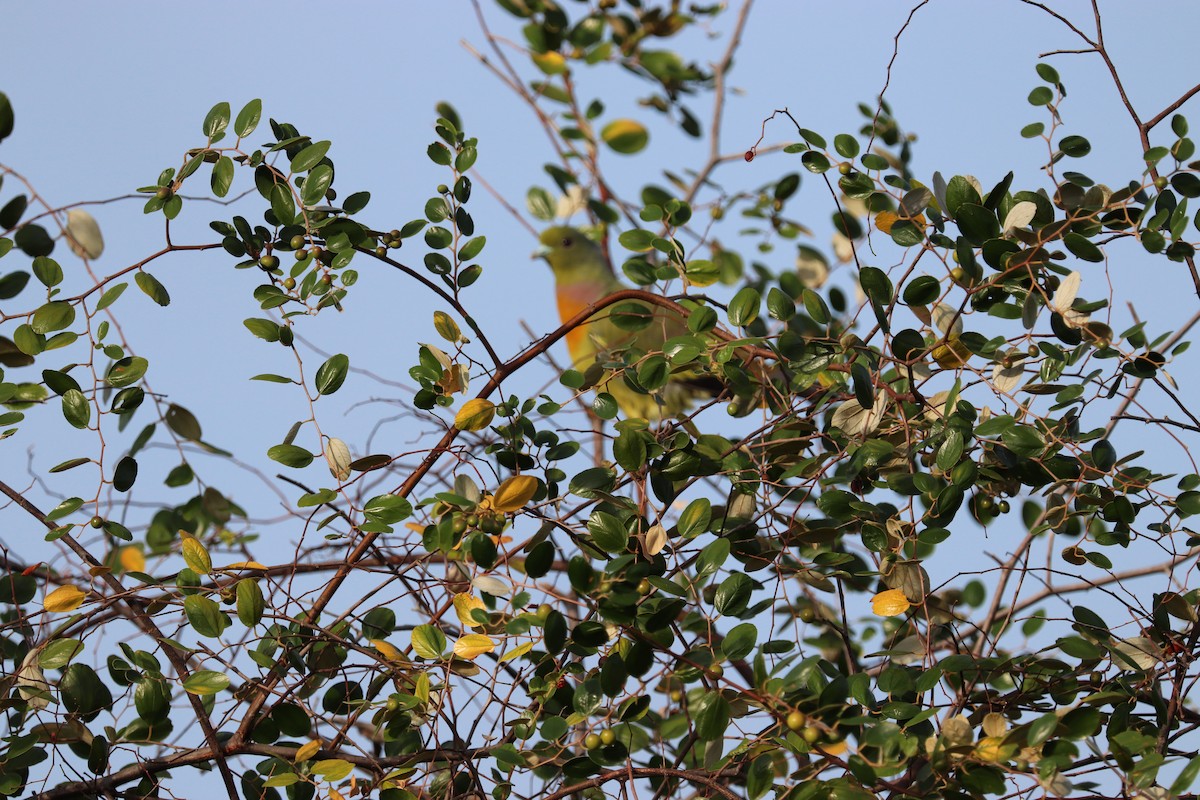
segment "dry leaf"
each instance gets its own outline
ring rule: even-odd
[[[500,597],[507,596],[511,591],[509,585],[504,581],[494,576],[488,575],[481,575],[474,578],[471,583],[474,588],[480,591],[496,597]]]
[[[998,393],[1010,393],[1020,382],[1024,375],[1023,365],[1026,359],[1022,359],[1007,367],[997,363],[993,368],[992,375],[992,386]]]
[[[350,464],[352,459],[348,447],[343,440],[331,437],[328,441],[325,450],[325,457],[331,473],[339,482],[345,481],[351,474]]]
[[[46,596],[43,604],[45,609],[50,612],[65,612],[72,611],[80,607],[86,598],[86,593],[78,587],[68,584],[58,588]]]
[[[38,710],[46,708],[50,702],[49,698],[41,695],[40,692],[50,692],[50,684],[45,680],[43,672],[38,663],[41,647],[30,649],[24,658],[16,674],[16,685],[21,696],[27,703],[31,709]]]
[[[652,557],[663,550],[667,542],[667,536],[666,531],[661,524],[654,524],[644,535],[642,546],[644,553],[647,557]]]
[[[455,416],[454,426],[463,431],[476,431],[484,429],[491,423],[495,416],[495,405],[489,400],[482,398],[473,398],[465,403]]]
[[[379,639],[371,639],[370,643],[384,658],[390,661],[399,661],[403,660],[403,656],[400,650],[385,640]]]
[[[839,404],[834,410],[831,422],[832,426],[838,428],[850,436],[864,436],[872,432],[879,427],[887,406],[887,394],[880,392],[876,397],[872,409],[864,409],[856,399],[847,400]]]
[[[482,623],[475,620],[472,615],[472,611],[476,609],[487,610],[482,600],[468,593],[459,593],[454,596],[453,603],[456,613],[461,624],[471,628],[481,627]]]
[[[525,475],[517,475],[509,478],[502,483],[495,492],[492,498],[492,508],[498,512],[505,513],[518,511],[526,505],[534,496],[538,487],[537,480],[531,476]]]
[[[1037,210],[1036,204],[1030,201],[1022,201],[1013,205],[1009,212],[1005,216],[1002,235],[1006,236],[1014,230],[1028,226],[1033,219]]]
[[[67,214],[66,232],[68,245],[74,254],[81,258],[96,259],[103,253],[104,247],[103,237],[97,222],[88,212],[81,209],[70,209]]]
[[[467,660],[472,660],[483,654],[495,651],[496,644],[488,636],[481,634],[467,634],[456,641],[453,648],[455,656]]]
[[[121,548],[118,555],[118,560],[122,568],[128,572],[144,572],[146,568],[146,561],[144,555],[138,547],[130,545]]]
[[[871,600],[872,610],[874,614],[887,617],[902,615],[910,608],[911,604],[903,591],[896,589],[889,589],[875,595]]]

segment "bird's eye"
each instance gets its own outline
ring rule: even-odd
[[[561,244],[564,248],[571,247],[573,243],[573,239],[568,237],[562,240]]]

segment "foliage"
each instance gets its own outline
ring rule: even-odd
[[[996,185],[913,169],[913,141],[881,97],[854,134],[810,131],[784,109],[763,122],[788,142],[723,153],[629,192],[606,179],[603,164],[644,151],[653,135],[714,139],[721,123],[723,89],[750,5],[734,11],[725,52],[708,67],[666,47],[723,9],[601,0],[594,8],[545,0],[497,0],[496,14],[521,27],[520,59],[488,27],[489,68],[544,125],[556,156],[527,196],[528,215],[542,227],[574,215],[636,288],[607,298],[513,356],[492,347],[474,287],[495,221],[473,217],[473,166],[504,157],[473,137],[453,106],[440,105],[427,155],[445,176],[405,223],[372,218],[368,192],[335,190],[337,144],[264,116],[260,103],[213,106],[182,162],[139,190],[168,233],[160,250],[105,275],[92,271],[104,238],[86,208],[40,208],[32,185],[6,165],[0,221],[0,420],[5,432],[52,417],[62,460],[36,483],[81,489],[49,510],[5,475],[0,491],[46,531],[43,563],[3,560],[0,796],[187,796],[195,770],[215,771],[229,797],[605,797],[620,783],[652,796],[831,798],[1105,794],[1186,793],[1199,769],[1191,664],[1200,639],[1191,566],[1199,541],[1186,519],[1200,512],[1200,474],[1178,474],[1151,453],[1118,450],[1117,423],[1189,439],[1200,427],[1169,373],[1200,314],[1173,327],[1158,318],[1124,326],[1104,288],[1110,256],[1138,247],[1196,273],[1188,204],[1200,191],[1182,98],[1148,119],[1133,115],[1146,169],[1111,188],[1073,167],[1091,145],[1062,123],[1066,79],[1041,62],[1028,100],[1040,118],[1019,131],[1046,144],[1044,178],[1026,183],[1017,167]],[[265,453],[227,453],[208,442],[197,415],[151,389],[154,367],[117,324],[134,286],[160,307],[173,299],[154,271],[182,251],[221,252],[234,270],[232,303],[257,304],[246,333],[281,348],[281,370],[254,378],[302,396],[312,412]],[[402,345],[413,387],[401,400],[424,440],[374,452],[331,435],[330,397],[349,388],[355,353],[318,355],[300,340],[313,317],[353,308],[359,272],[382,271],[441,301],[432,323],[441,344]],[[636,330],[651,304],[687,320],[687,330],[650,353],[631,346],[531,397],[513,391],[516,376],[543,369],[546,352],[595,312]],[[686,416],[651,422],[625,416],[596,373],[653,397],[680,374],[717,376],[727,389]],[[288,499],[290,555],[255,532],[252,491],[211,462],[281,469],[273,488]],[[642,81],[641,120],[614,116],[583,90],[591,70],[619,67]],[[788,212],[802,185],[826,197],[835,235],[832,259],[807,241],[808,228]],[[212,210],[197,195],[235,200],[202,244],[172,243],[171,221]],[[734,190],[715,183],[719,169],[759,158],[778,166],[770,184]],[[983,531],[1005,532],[1003,558],[981,557]],[[14,110],[0,95],[0,139],[13,130]],[[180,456],[168,469],[147,455],[157,447]],[[714,117],[706,128],[696,106],[712,93]],[[1102,40],[1073,29],[1111,67]],[[84,269],[63,269],[60,238]],[[153,488],[158,481],[189,496],[180,503]],[[774,269],[759,260],[782,251],[790,262]]]

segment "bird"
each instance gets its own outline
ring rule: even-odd
[[[675,337],[690,336],[685,315],[657,305],[647,310],[653,316],[649,324],[635,331],[622,329],[612,319],[613,306],[597,311],[587,322],[567,332],[565,337],[574,369],[584,373],[602,371],[593,384],[597,391],[610,393],[624,416],[655,421],[676,416],[689,409],[697,398],[721,395],[725,384],[714,375],[689,367],[674,371],[665,385],[650,393],[636,389],[636,368],[647,357],[662,351],[665,343]],[[556,299],[560,319],[565,323],[591,305],[614,293],[629,288],[616,277],[600,246],[578,229],[567,226],[554,226],[542,231],[540,255],[549,263],[555,279]]]

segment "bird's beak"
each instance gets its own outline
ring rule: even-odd
[[[530,255],[531,259],[546,259],[551,249],[544,245],[540,245]]]

